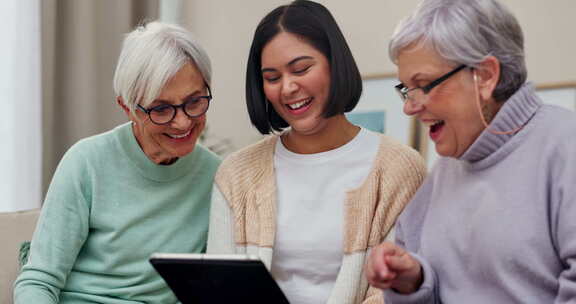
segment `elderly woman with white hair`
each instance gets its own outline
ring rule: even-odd
[[[61,161],[51,183],[31,245],[30,259],[15,283],[15,303],[177,303],[176,298],[147,261],[153,252],[191,253],[204,251],[206,245],[211,192],[214,174],[220,162],[219,158],[196,142],[205,125],[207,109],[212,98],[210,90],[211,68],[207,54],[185,29],[178,26],[153,22],[139,27],[126,36],[116,69],[114,83],[118,103],[131,121],[105,133],[82,140],[69,149]]]
[[[396,243],[384,243],[373,249],[366,271],[371,284],[384,290],[386,303],[573,303],[576,299],[576,143],[576,113],[557,107],[543,104],[526,78],[522,31],[515,17],[496,0],[424,0],[413,14],[399,25],[390,43],[390,56],[397,65],[400,83],[397,88],[404,102],[404,112],[415,117],[429,127],[429,134],[441,156],[430,174],[399,218],[396,228]]]

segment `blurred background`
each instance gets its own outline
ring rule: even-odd
[[[106,131],[128,120],[115,102],[112,85],[113,74],[123,35],[144,21],[158,19],[183,25],[192,31],[208,52],[213,62],[213,100],[208,115],[208,125],[202,142],[223,156],[258,140],[260,136],[250,124],[245,107],[244,87],[246,60],[254,29],[261,18],[272,9],[288,1],[271,0],[227,1],[221,0],[1,0],[0,9],[2,46],[0,50],[0,97],[2,101],[0,125],[1,146],[0,153],[0,212],[39,208],[54,171],[64,152],[79,139]],[[402,114],[401,103],[394,93],[395,67],[388,59],[387,44],[397,22],[416,7],[418,0],[378,0],[362,1],[320,0],[334,15],[346,37],[365,81],[365,89],[361,102],[349,118],[371,129],[386,133],[419,150],[431,166],[436,156],[425,134],[416,123]],[[529,1],[521,0],[500,0],[515,13],[524,31],[529,77],[546,101],[576,110],[576,34],[576,0]]]

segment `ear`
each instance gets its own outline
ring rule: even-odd
[[[116,101],[117,103],[122,109],[125,113],[126,115],[130,117],[131,113],[130,110],[125,104],[123,100],[122,96],[117,96]]]
[[[476,70],[477,79],[477,83],[480,95],[483,100],[487,100],[492,99],[492,94],[496,87],[499,81],[500,73],[500,62],[495,56],[489,56],[481,62]]]

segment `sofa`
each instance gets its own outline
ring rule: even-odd
[[[41,209],[34,209],[34,210],[11,212],[6,212],[0,213],[0,303],[5,304],[13,304],[13,284],[19,272],[19,255],[20,247],[23,242],[30,241]]]

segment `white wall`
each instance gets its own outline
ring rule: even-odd
[[[231,1],[215,0],[187,0],[183,7],[183,20],[208,50],[214,64],[214,78],[213,82],[215,98],[208,116],[210,131],[221,137],[230,138],[237,148],[248,144],[259,138],[258,133],[251,127],[245,107],[244,89],[246,60],[254,29],[262,17],[274,8],[290,1],[269,0]],[[516,15],[524,30],[526,38],[526,50],[529,73],[529,79],[537,83],[576,81],[576,62],[573,58],[576,53],[576,36],[572,33],[576,27],[576,1],[570,0],[528,1],[524,0],[502,0]],[[398,21],[413,10],[418,2],[417,0],[384,0],[362,1],[322,0],[321,2],[332,12],[347,38],[362,74],[368,76],[395,72],[395,67],[387,58],[387,43]]]

